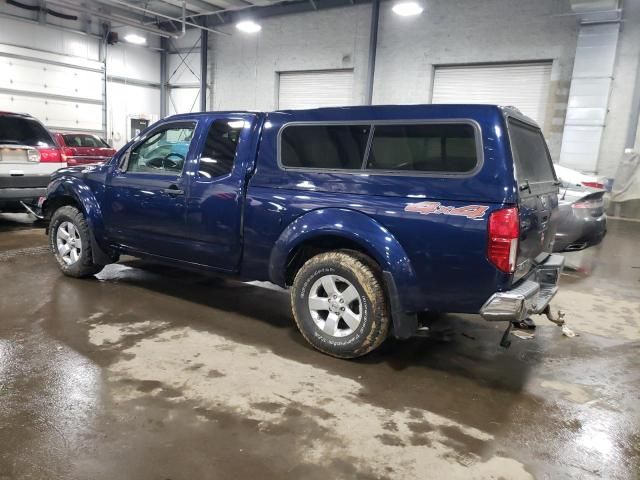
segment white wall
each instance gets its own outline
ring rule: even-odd
[[[116,148],[123,146],[130,138],[129,118],[148,118],[152,123],[158,120],[160,116],[160,89],[116,82],[108,82],[107,87],[108,108],[107,113],[108,135],[110,143]]]
[[[27,22],[0,17],[0,43],[7,45],[12,45],[92,60],[99,61],[99,39],[86,35]],[[0,12],[7,7],[0,8]]]
[[[179,51],[179,53],[169,53],[167,60],[167,80],[168,84],[167,95],[167,115],[200,111],[200,30],[192,29],[182,38],[169,40],[170,51]]]
[[[425,11],[419,17],[401,17],[392,13],[390,1],[381,5],[380,27],[374,91],[374,103],[430,103],[434,65],[540,60],[553,60],[548,104],[546,114],[545,131],[553,157],[558,156],[577,34],[576,17],[557,15],[569,11],[558,0],[482,0],[439,0],[427,2]]]
[[[611,178],[615,177],[616,169],[624,150],[625,143],[631,112],[633,88],[640,88],[640,78],[635,78],[640,60],[640,0],[629,0],[624,2],[623,21],[620,33],[615,65],[604,132],[601,145],[598,166],[598,173]],[[640,147],[640,143],[636,144]]]
[[[430,103],[434,65],[537,60],[552,59],[553,63],[546,121],[546,132],[553,155],[558,157],[578,26],[574,16],[558,15],[569,11],[568,3],[555,0],[483,0],[480,5],[478,0],[429,0],[423,14],[417,17],[399,17],[391,12],[392,2],[382,2],[381,9],[374,87],[374,104]],[[261,20],[263,30],[255,36],[242,35],[230,29],[232,37],[212,36],[211,62],[214,109],[271,109],[275,107],[277,71],[354,68],[354,89],[353,104],[361,104],[364,100],[368,53],[370,5],[362,5]]]
[[[107,85],[107,132],[108,140],[114,147],[118,148],[125,144],[131,137],[129,119],[133,117],[148,118],[152,123],[160,119],[160,52],[146,48],[130,46],[122,44],[108,46],[106,58],[108,80]]]
[[[107,72],[108,76],[113,76],[124,77],[133,80],[137,80],[158,83],[160,82],[160,56],[159,52],[142,47],[131,46],[124,43],[107,46]]]
[[[352,8],[332,9],[305,14],[271,18],[261,21],[263,28],[259,34],[253,36],[240,34],[234,27],[225,27],[233,36],[210,35],[211,48],[209,60],[210,81],[213,91],[213,109],[246,109],[269,110],[276,108],[277,96],[277,73],[281,71],[314,70],[354,68],[354,84],[352,104],[363,103],[369,28],[369,6],[357,6]]]

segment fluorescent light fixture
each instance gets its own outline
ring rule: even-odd
[[[146,44],[146,38],[142,36],[133,33],[129,33],[123,38],[126,42],[138,45],[142,45]]]
[[[242,21],[236,24],[236,28],[241,31],[247,33],[256,33],[260,31],[261,30],[261,26],[253,21],[251,20],[245,20],[247,21]]]
[[[417,3],[412,1],[402,2],[396,4],[392,7],[392,11],[398,15],[403,16],[411,16],[418,15],[423,12],[424,8]]]

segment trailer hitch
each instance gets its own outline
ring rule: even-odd
[[[565,318],[565,313],[559,309],[555,313],[551,310],[551,306],[550,304],[545,307],[542,313],[547,317],[547,319],[558,326],[562,327],[565,323],[564,316]]]
[[[565,336],[572,337],[578,335],[575,333],[566,326],[565,318],[565,313],[561,310],[552,311],[551,306],[547,305],[545,309],[540,314],[546,316],[549,321],[562,328],[562,331]],[[500,346],[506,349],[510,347],[511,343],[509,339],[510,334],[515,325],[532,330],[535,329],[535,324],[531,318],[527,318],[520,323],[516,324],[509,322],[500,342]]]
[[[20,201],[20,204],[24,207],[27,212],[35,217],[39,220],[43,220],[44,216],[36,212],[34,208],[32,208],[22,201]]]

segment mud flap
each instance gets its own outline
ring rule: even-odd
[[[402,309],[394,279],[390,272],[384,270],[383,277],[390,305],[392,321],[392,333],[395,338],[400,339],[407,339],[413,336],[418,329],[418,318],[417,313],[406,313]]]
[[[117,262],[119,256],[115,253],[109,253],[102,249],[95,238],[93,231],[89,229],[91,245],[92,259],[93,263],[97,265],[105,266],[109,264]]]
[[[513,327],[513,323],[509,322],[508,321],[508,325],[502,337],[500,342],[500,346],[506,349],[510,348],[511,343],[511,339],[510,341],[509,336]]]

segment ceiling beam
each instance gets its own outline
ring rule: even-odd
[[[192,12],[199,13],[210,12],[216,8],[215,6],[210,3],[203,0],[186,0],[187,11],[188,10]],[[178,18],[181,14],[182,0],[159,0],[163,3],[176,7],[180,12],[177,14]]]
[[[234,22],[242,16],[248,15],[255,19],[301,13],[362,4],[370,4],[371,0],[314,0],[311,2],[308,0],[295,0],[291,1],[286,1],[267,6],[260,6],[248,7],[240,9],[231,9],[221,10],[206,16],[207,25],[213,27]]]
[[[168,20],[175,20],[180,21],[183,26],[189,26],[207,30],[213,33],[225,35],[230,35],[230,34],[206,27],[188,20],[182,20],[178,17],[175,17],[161,12],[153,11],[147,8],[131,4],[123,0],[94,0],[100,3],[110,5],[114,5],[126,7],[136,10],[145,12],[147,14],[159,17]],[[189,18],[187,15],[185,18]]]

